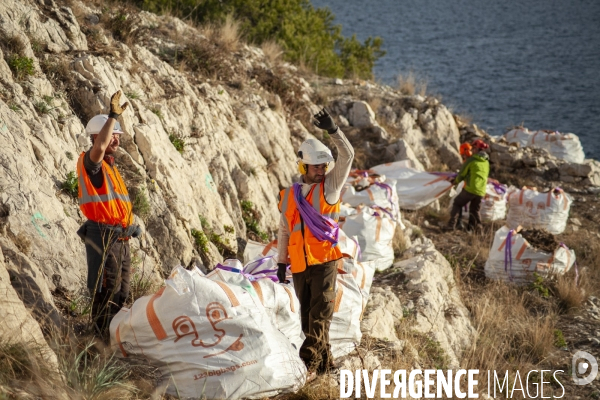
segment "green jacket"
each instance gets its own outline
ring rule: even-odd
[[[489,175],[489,163],[487,153],[477,153],[468,158],[463,164],[455,180],[455,183],[459,183],[464,180],[465,182],[465,190],[470,193],[479,196],[484,197],[486,193],[487,180]]]

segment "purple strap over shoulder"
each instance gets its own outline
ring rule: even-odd
[[[313,207],[302,195],[302,187],[300,183],[296,183],[293,185],[294,195],[296,205],[304,222],[312,234],[320,241],[329,241],[333,247],[337,246],[339,235],[339,226],[336,221],[319,213]]]

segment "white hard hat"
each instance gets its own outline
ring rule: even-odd
[[[303,142],[300,147],[298,151],[298,155],[303,163],[309,165],[317,165],[334,161],[332,154],[330,149],[326,147],[323,143],[316,139],[310,138]]]
[[[95,116],[87,123],[86,128],[86,134],[91,135],[98,134],[101,130],[108,120],[108,115],[104,114],[100,114]],[[121,129],[120,123],[117,120],[113,129],[113,134],[122,134],[124,133]]]

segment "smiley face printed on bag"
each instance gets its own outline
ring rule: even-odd
[[[194,337],[191,342],[192,346],[197,347],[211,348],[219,344],[226,335],[225,330],[217,327],[219,323],[230,318],[222,304],[215,302],[210,302],[206,308],[206,315],[211,326],[214,332],[212,342],[208,341],[206,342],[200,339],[194,323],[189,317],[185,316],[177,317],[172,324],[174,330],[177,337],[174,342],[176,342],[186,336],[193,335]],[[219,355],[229,351],[240,351],[245,347],[241,340],[243,334],[240,334],[237,339],[224,350],[202,357],[207,358]]]

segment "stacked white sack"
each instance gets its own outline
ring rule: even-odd
[[[386,176],[386,180],[396,180],[396,189],[399,201],[400,207],[404,209],[413,210],[419,209],[430,204],[439,198],[445,193],[451,189],[452,185],[445,177],[439,176],[411,168],[406,167],[403,161],[390,163],[376,166],[370,169],[368,172]]]
[[[330,327],[330,342],[332,353],[335,358],[344,356],[352,351],[361,340],[362,336],[360,329],[360,318],[365,305],[372,282],[374,271],[373,267],[367,262],[365,268],[360,262],[356,268],[354,259],[360,252],[356,238],[348,237],[344,232],[340,230],[338,245],[344,256],[340,263],[338,270],[347,271],[348,274],[339,273],[336,282],[336,294],[333,317]],[[266,257],[275,261],[277,256],[276,250],[277,246],[273,242],[268,245],[253,242],[253,247],[247,256],[255,256],[255,262],[264,260],[263,254],[275,252],[274,256]],[[290,273],[287,278],[292,284],[283,286],[293,289],[293,279]],[[244,270],[250,272],[252,262],[245,266]],[[270,264],[264,263],[260,268],[271,269]],[[295,292],[293,292],[294,304],[299,304]]]
[[[205,277],[198,269],[188,271],[182,267],[176,267],[166,282],[166,286],[155,294],[137,299],[131,309],[123,308],[113,319],[110,326],[111,344],[123,358],[138,356],[161,369],[163,382],[167,387],[167,393],[186,398],[263,398],[286,392],[295,392],[305,383],[306,369],[296,350],[283,334],[273,326],[268,315],[250,281],[242,274],[224,271],[214,272]]]
[[[365,205],[371,207],[375,206],[383,208],[389,211],[397,221],[401,221],[399,202],[395,180],[386,178],[385,182],[378,182],[372,184],[363,190],[358,191],[355,187],[353,182],[347,182],[342,190],[341,201],[353,207],[357,207],[361,205]]]
[[[496,188],[492,183],[488,183],[486,189],[486,194],[482,200],[481,205],[480,213],[483,221],[492,221],[501,220],[506,217],[507,205],[506,199],[508,190],[505,185],[502,185],[504,190],[499,193]],[[456,196],[463,190],[465,185],[463,180],[457,187],[455,193],[451,193],[452,200],[450,206],[451,209]],[[462,214],[464,218],[468,218],[468,212]],[[467,205],[467,211],[469,206]]]
[[[572,133],[548,132],[542,130],[536,131],[529,131],[525,128],[518,128],[507,132],[504,136],[509,143],[517,142],[524,146],[539,148],[544,149],[557,158],[566,161],[574,163],[583,163],[585,158],[584,152],[578,136]]]
[[[571,268],[575,261],[575,252],[562,246],[557,247],[552,254],[541,251],[533,247],[519,234],[513,232],[510,242],[510,255],[506,249],[508,236],[510,229],[506,225],[497,231],[484,268],[485,274],[487,278],[520,284],[532,283],[535,279],[534,273],[544,277],[551,273],[558,274],[563,274]]]
[[[347,236],[355,236],[358,240],[361,251],[361,261],[376,261],[376,270],[382,271],[390,267],[394,260],[394,253],[392,245],[396,223],[388,214],[380,210],[376,211],[369,207],[363,207],[354,215],[349,216],[339,225]]]
[[[329,342],[331,346],[331,351],[334,358],[338,358],[346,355],[353,351],[360,342],[362,338],[362,333],[360,329],[360,321],[363,309],[363,299],[361,291],[354,277],[350,274],[338,274],[336,281],[336,295],[334,308],[334,312],[329,332]]]
[[[545,193],[541,193],[532,189],[525,188],[509,192],[507,199],[509,209],[508,210],[506,225],[512,229],[516,228],[520,225],[525,228],[530,228],[545,229],[555,235],[564,232],[568,219],[572,198],[560,188],[556,188]]]

